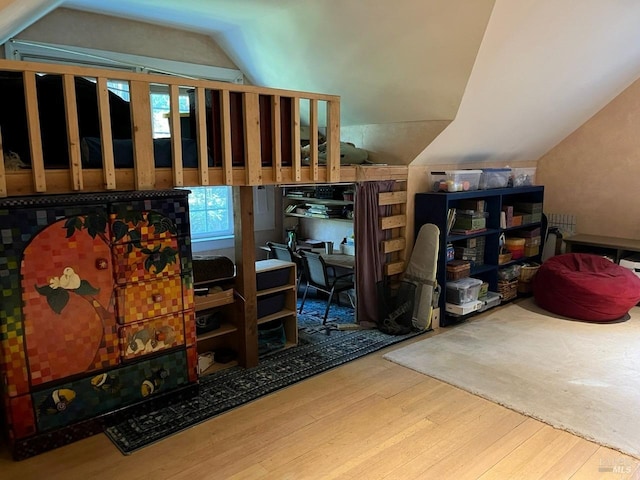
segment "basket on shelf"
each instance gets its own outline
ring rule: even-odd
[[[505,252],[507,253],[503,253],[499,254],[498,264],[501,265],[510,262],[512,258],[512,256],[511,252]]]
[[[541,265],[536,263],[532,263],[530,264],[524,264],[521,266],[520,273],[518,279],[518,285],[517,289],[519,293],[530,293],[532,290],[531,281],[537,272]]]
[[[518,279],[508,281],[498,281],[497,286],[498,284],[498,292],[501,296],[503,301],[507,301],[517,297],[518,289]]]

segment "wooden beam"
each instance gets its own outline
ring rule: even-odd
[[[262,185],[262,165],[260,135],[260,123],[259,100],[258,94],[252,93],[245,93],[243,96],[243,114],[245,135],[244,139],[245,153],[246,185]]]
[[[406,246],[406,238],[401,237],[391,239],[382,241],[382,247],[383,253],[387,254],[395,252],[404,250]]]
[[[406,215],[394,215],[387,217],[380,217],[380,226],[382,230],[386,230],[390,229],[403,227],[406,226]]]
[[[404,272],[404,270],[405,266],[403,261],[397,261],[399,262],[394,262],[388,263],[384,265],[384,271],[386,276],[391,276],[400,274]]]
[[[150,84],[146,82],[136,81],[130,81],[130,90],[132,121],[132,134],[134,153],[134,160],[136,183],[136,189],[141,190],[151,190],[155,188],[155,172],[153,138],[153,133],[151,115]]]
[[[317,181],[318,177],[318,125],[318,100],[314,99],[310,99],[310,127],[309,125],[310,133],[309,145],[310,151],[310,161],[311,177],[313,181]]]
[[[63,85],[67,136],[69,157],[70,175],[71,187],[76,191],[81,191],[83,188],[83,181],[81,160],[80,141],[79,127],[75,86],[75,77],[66,73],[63,77]]]
[[[183,171],[182,142],[181,121],[181,117],[179,109],[179,85],[169,85],[170,108],[169,113],[169,121],[171,140],[172,161],[174,186],[184,186]]]
[[[230,95],[229,89],[220,91],[221,113],[220,119],[222,131],[221,142],[222,140],[222,153],[223,157],[222,161],[223,181],[225,185],[234,185],[233,176],[232,146],[231,135],[231,118]]]
[[[392,192],[384,192],[379,194],[378,202],[379,206],[391,205],[400,204],[406,204],[407,200],[407,191],[394,191]]]
[[[256,255],[254,232],[253,187],[249,186],[233,187],[234,215],[234,239],[236,256],[235,260],[236,270],[235,288],[240,295],[239,303],[241,303],[240,314],[237,322],[239,341],[240,364],[246,367],[252,367],[258,365],[257,338],[257,302],[256,271],[255,267]]]
[[[38,108],[36,81],[35,72],[29,71],[24,71],[23,78],[29,140],[31,159],[31,168],[34,190],[39,193],[43,193],[47,191],[40,126]]]
[[[340,182],[340,104],[338,100],[327,101],[327,168],[327,175],[330,183]]]
[[[0,159],[3,159],[0,163],[0,197],[8,197],[7,183],[7,179],[5,171],[4,158],[4,152],[2,140],[2,133],[0,129]]]
[[[282,182],[282,145],[281,104],[279,95],[272,95],[271,100],[272,108],[271,112],[272,134],[272,152],[273,172],[273,176],[277,184]]]
[[[195,96],[196,102],[195,108],[196,116],[196,131],[198,158],[199,180],[199,184],[204,186],[209,185],[208,164],[207,132],[206,129],[206,112],[205,89],[204,87],[197,87]]]
[[[291,102],[292,126],[291,124],[292,132],[292,157],[293,178],[294,182],[299,182],[301,178],[301,156],[300,133],[300,97],[293,97]]]
[[[101,143],[101,148],[103,167],[103,177],[105,189],[110,190],[116,189],[116,176],[115,171],[112,132],[110,115],[109,92],[107,86],[107,79],[103,77],[97,77],[97,93],[100,129]]]

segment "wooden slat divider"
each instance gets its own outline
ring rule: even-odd
[[[246,185],[262,185],[262,164],[260,138],[260,125],[259,98],[258,94],[252,93],[245,93],[243,101],[243,114],[245,135],[244,139],[245,157]]]
[[[25,71],[23,78],[26,109],[30,149],[32,174],[34,190],[39,193],[46,192],[46,182],[41,135],[38,107],[35,72],[31,71]]]
[[[73,75],[63,74],[63,86],[67,136],[69,157],[70,175],[71,188],[76,191],[83,191],[83,181],[81,160],[79,127],[75,85],[75,78]]]
[[[301,156],[300,133],[300,97],[293,97],[292,100],[292,153],[293,159],[292,157],[293,178],[294,182],[299,182],[301,178]]]
[[[310,160],[311,178],[313,181],[317,181],[319,172],[318,167],[318,125],[319,127],[318,118],[318,100],[314,99],[310,99],[310,119],[309,134]]]
[[[404,269],[404,263],[403,261],[400,261],[396,262],[391,262],[384,265],[384,269],[385,273],[386,276],[390,276],[397,275],[403,273]]]
[[[392,192],[384,192],[379,194],[379,206],[393,205],[400,204],[406,204],[407,200],[407,191],[394,191]]]
[[[114,161],[114,156],[110,115],[109,93],[107,86],[107,79],[104,77],[97,77],[97,93],[99,117],[101,142],[101,148],[103,167],[103,178],[106,191],[116,189],[116,179]]]
[[[281,104],[279,95],[272,95],[271,100],[272,110],[271,108],[272,138],[272,151],[273,173],[274,180],[278,183],[282,183],[282,153],[281,146],[282,148],[281,115]]]
[[[155,175],[153,133],[151,115],[150,88],[148,82],[130,81],[130,87],[132,130],[136,184],[136,189],[141,190],[150,190],[155,188]]]
[[[4,152],[2,138],[2,133],[0,130],[0,159],[3,159],[0,163],[0,198],[8,197],[7,181],[7,177],[5,172],[4,157]]]
[[[178,97],[186,79],[178,77],[69,65],[61,65],[0,59],[0,71],[19,72],[23,75],[28,132],[30,136],[31,169],[14,172],[5,172],[0,180],[0,195],[11,196],[38,193],[59,193],[79,191],[103,191],[108,190],[220,184],[238,186],[291,183],[335,183],[341,181],[339,152],[340,100],[339,96],[194,79],[187,80],[189,88],[195,89],[193,138],[197,138],[198,167],[183,167],[182,136]],[[58,75],[62,78],[69,158],[68,168],[46,169],[42,142],[37,97],[37,79],[40,74]],[[115,169],[113,137],[108,80],[128,82],[132,93],[130,105],[134,127],[131,137],[134,147],[134,167]],[[100,169],[83,167],[77,104],[80,99],[75,89],[76,76],[95,80],[96,86],[102,165]],[[146,97],[152,84],[166,85],[170,96],[169,124],[172,132],[172,168],[155,168],[150,107],[150,100]],[[233,165],[231,136],[235,123],[231,121],[231,98],[239,93],[243,96],[245,165]],[[309,101],[312,152],[310,166],[302,165],[300,154],[301,101]],[[214,168],[208,165],[209,151],[214,152],[214,145],[208,145],[207,116],[210,112],[220,116],[221,132],[214,132],[222,140],[216,151],[223,157]],[[326,104],[327,113],[328,165],[317,164],[320,125],[318,110]],[[260,123],[260,99],[263,95],[270,97],[272,109],[271,129]],[[219,96],[219,112],[207,111],[205,95],[209,89]],[[351,166],[345,180],[355,181],[359,171]],[[282,98],[291,99],[291,112],[282,112]],[[272,150],[270,156],[260,150],[270,141]],[[271,164],[263,167],[262,162],[271,157]],[[272,136],[265,143],[264,135]],[[283,139],[292,144],[283,145]],[[283,133],[282,128],[291,129]]]
[[[181,115],[179,109],[179,85],[169,85],[169,92],[170,105],[169,114],[169,122],[171,138],[172,163],[173,171],[173,180],[174,186],[184,186],[183,171],[182,142],[182,132],[180,119]]]
[[[338,100],[333,100],[327,102],[327,162],[327,175],[329,182],[340,182],[340,104]]]
[[[403,237],[398,237],[387,240],[382,241],[382,247],[383,253],[387,254],[404,250],[406,246],[406,239]]]
[[[222,141],[222,153],[223,157],[222,161],[223,167],[223,181],[225,185],[234,185],[233,176],[232,149],[231,132],[231,116],[230,95],[230,91],[225,89],[225,90],[220,91],[221,111]]]
[[[384,217],[380,218],[380,225],[382,230],[386,230],[395,228],[406,227],[406,215],[391,215],[393,216]]]
[[[196,114],[196,129],[197,145],[199,164],[199,184],[204,186],[209,185],[208,162],[207,136],[206,125],[206,112],[205,89],[204,87],[197,87],[195,96],[196,102],[195,110]]]

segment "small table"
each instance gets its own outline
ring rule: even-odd
[[[348,269],[353,269],[355,264],[355,256],[338,253],[326,254],[324,249],[311,249],[312,252],[316,253],[321,255],[327,265]]]
[[[630,253],[640,252],[640,240],[587,234],[577,234],[563,239],[567,246],[566,253],[590,253],[610,255],[617,264],[620,260]]]

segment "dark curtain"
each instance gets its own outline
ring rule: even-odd
[[[356,322],[364,326],[375,326],[378,320],[377,283],[383,279],[383,267],[385,263],[385,255],[382,251],[381,243],[386,237],[385,233],[380,229],[380,217],[387,216],[391,214],[391,206],[378,207],[378,193],[392,191],[395,181],[368,182],[358,183],[355,206],[354,225],[356,244],[356,293],[357,301]]]

